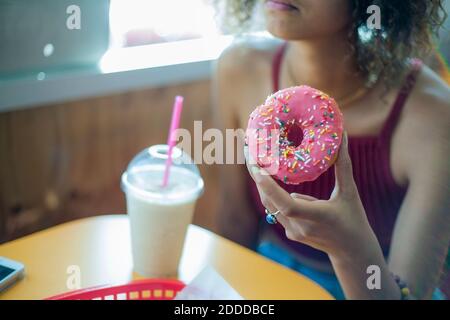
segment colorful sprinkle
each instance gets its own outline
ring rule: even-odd
[[[301,86],[300,90],[306,96],[305,103],[301,112],[293,108],[292,102],[303,98],[298,93],[295,97],[295,90],[291,89],[279,92],[267,98],[265,104],[258,107],[250,116],[250,122],[260,130],[270,131],[277,130],[276,136],[260,135],[258,129],[253,140],[259,147],[258,161],[269,164],[276,162],[287,175],[278,175],[279,179],[287,183],[292,183],[299,180],[290,178],[290,174],[305,174],[309,171],[327,170],[340,143],[339,135],[341,131],[335,128],[338,119],[340,123],[339,112],[335,110],[336,104],[325,94],[318,90],[312,89],[306,86]],[[303,132],[303,139],[299,145],[289,138],[289,132],[293,126],[299,126]],[[276,148],[272,148],[272,143],[276,143]],[[317,100],[312,101],[310,97]],[[293,112],[292,116],[287,114]]]

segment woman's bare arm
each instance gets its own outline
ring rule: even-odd
[[[221,203],[219,204],[218,217],[219,232],[224,236],[247,247],[254,249],[256,245],[258,234],[258,228],[259,222],[248,201],[248,194],[246,180],[246,169],[244,164],[222,164],[220,167],[220,185]],[[216,64],[215,68],[214,89],[214,110],[215,125],[222,130],[225,138],[225,129],[235,129],[239,128],[236,111],[239,106],[239,92],[242,92],[243,85],[242,72],[239,67],[240,64],[234,55],[233,49],[228,49],[222,56]],[[242,148],[242,141],[239,142],[235,141],[235,146],[234,150],[226,150],[226,142],[224,148],[224,158],[229,153],[234,151],[235,158],[243,161]]]
[[[450,92],[443,84],[441,90],[429,87],[431,91],[418,97],[417,107],[409,109],[402,136],[415,136],[409,143],[404,143],[404,147],[409,150],[409,156],[405,156],[405,169],[409,182],[408,191],[398,217],[391,246],[389,261],[389,267],[392,272],[397,274],[409,284],[413,294],[418,298],[430,298],[433,290],[437,285],[445,258],[448,252],[450,237],[450,110]]]

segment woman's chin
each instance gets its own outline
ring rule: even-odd
[[[266,30],[274,37],[289,41],[299,40],[306,39],[307,35],[300,33],[297,31],[290,30],[285,28],[277,27],[272,27],[268,26]]]
[[[275,17],[267,14],[265,18],[266,30],[275,37],[287,40],[300,40],[309,36],[306,34],[307,28],[302,28],[299,24],[298,17],[294,19]]]

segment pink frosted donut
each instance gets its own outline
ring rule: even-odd
[[[297,184],[307,181],[315,180],[334,163],[342,140],[343,128],[343,117],[335,100],[319,90],[306,86],[299,86],[281,90],[268,97],[265,103],[257,108],[251,113],[246,134],[246,140],[252,158],[256,160],[259,166],[266,169],[271,175],[287,184]]]

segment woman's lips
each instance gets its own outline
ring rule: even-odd
[[[294,6],[287,1],[279,0],[267,0],[265,3],[266,7],[270,9],[276,10],[287,11],[291,11],[298,10],[298,8]]]

